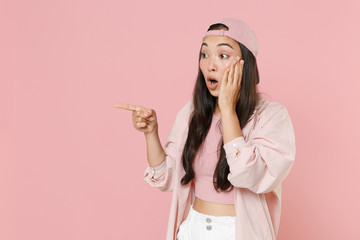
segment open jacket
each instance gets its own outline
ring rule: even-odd
[[[236,240],[276,240],[280,221],[282,181],[286,178],[294,162],[296,149],[294,131],[290,117],[285,107],[278,103],[269,101],[261,96],[257,105],[247,124],[242,130],[244,136],[236,138],[223,145],[230,171],[227,178],[234,187],[235,193],[236,225]],[[166,159],[160,165],[153,167],[147,166],[144,172],[144,180],[161,191],[173,191],[166,236],[166,240],[175,240],[180,224],[186,219],[191,205],[195,200],[193,180],[186,185],[181,185],[180,180],[185,174],[181,158],[186,139],[187,139],[190,116],[193,110],[192,97],[178,112],[165,144]]]

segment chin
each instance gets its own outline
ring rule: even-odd
[[[219,95],[218,91],[209,90],[210,94],[214,97],[218,97]]]

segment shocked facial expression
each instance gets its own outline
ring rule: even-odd
[[[225,71],[231,64],[238,55],[241,60],[241,50],[239,44],[233,39],[226,36],[222,36],[210,35],[203,38],[201,49],[200,68],[204,76],[206,85],[210,92],[214,97],[218,97],[222,79]]]

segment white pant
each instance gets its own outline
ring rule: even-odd
[[[235,216],[215,216],[203,214],[193,209],[193,205],[192,204],[189,213],[186,219],[181,224],[178,231],[177,236],[177,240],[235,240]]]

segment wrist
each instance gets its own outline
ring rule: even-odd
[[[158,127],[157,126],[155,127],[154,128],[151,132],[145,133],[147,132],[144,132],[144,136],[147,138],[151,138],[155,136],[155,137],[158,136]]]
[[[236,111],[233,109],[225,109],[221,110],[221,117],[224,118],[222,117],[226,117],[230,116],[231,117],[235,115],[237,116]]]

